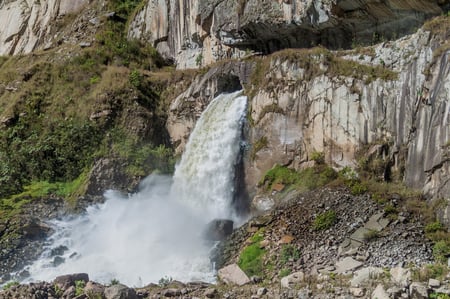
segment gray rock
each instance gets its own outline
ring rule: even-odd
[[[224,239],[228,236],[233,232],[233,222],[232,220],[224,219],[215,219],[207,224],[207,227],[204,233],[204,235],[205,239],[215,241],[220,241]]]
[[[409,287],[410,298],[413,299],[424,299],[428,298],[428,294],[427,287],[424,283],[418,282],[413,282]]]
[[[368,282],[373,279],[376,279],[384,273],[383,269],[382,268],[374,267],[366,267],[355,271],[354,275],[350,282],[351,286],[357,287],[362,285]]]
[[[353,287],[351,288],[350,289],[350,293],[355,297],[360,298],[358,297],[363,297],[365,293],[364,289],[362,288],[357,287]]]
[[[121,284],[118,284],[107,287],[105,290],[104,293],[106,299],[138,299],[136,292],[132,289],[127,287],[127,286]]]
[[[204,295],[205,297],[210,298],[215,298],[217,295],[218,294],[216,289],[214,288],[209,288],[205,290]]]
[[[250,282],[250,280],[248,276],[243,272],[237,264],[232,264],[223,268],[218,271],[218,275],[219,279],[223,281],[227,284],[235,284],[241,286],[246,284]]]
[[[431,288],[439,288],[441,284],[439,280],[431,278],[430,278],[428,282],[428,286]]]
[[[345,258],[341,260],[336,263],[336,272],[341,274],[344,273],[355,270],[363,265],[363,263],[356,260],[351,257],[345,257]]]
[[[389,295],[386,291],[383,285],[379,283],[373,292],[371,298],[374,299],[389,299]]]
[[[77,274],[72,274],[59,276],[54,279],[53,283],[59,286],[60,288],[65,289],[69,287],[70,286],[75,286],[75,282],[78,281],[84,281],[86,284],[89,280],[89,277],[87,273],[75,273]]]
[[[267,288],[263,287],[259,288],[258,288],[257,292],[257,296],[262,296],[266,294],[267,292]]]
[[[391,281],[397,285],[401,287],[407,287],[410,285],[411,281],[411,273],[410,269],[399,267],[393,267],[395,268],[391,268],[390,272],[391,276]]]
[[[305,277],[305,275],[303,272],[299,271],[291,274],[282,278],[280,282],[281,283],[281,287],[290,289],[294,287],[297,284],[304,281]]]

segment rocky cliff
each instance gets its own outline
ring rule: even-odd
[[[89,2],[86,0],[51,0],[39,1],[21,0],[19,1],[0,1],[0,55],[7,55],[29,53],[35,50],[50,47],[56,43],[55,36],[57,32],[62,26],[61,22],[63,17],[70,15],[74,16]]]
[[[431,16],[439,15],[449,7],[448,1],[435,0],[431,1],[421,0],[406,1],[400,0],[386,1],[308,0],[250,0],[232,1],[216,0],[186,1],[168,0],[149,0],[136,15],[129,29],[129,37],[142,39],[152,43],[168,58],[173,59],[179,68],[190,68],[205,65],[221,59],[248,55],[251,51],[269,53],[286,48],[309,47],[319,45],[334,49],[348,48],[356,44],[368,44],[382,40],[396,38],[412,32],[422,25],[425,20]]]
[[[331,52],[323,48],[281,51],[270,56],[221,64],[210,69],[203,77],[199,77],[189,89],[172,103],[168,124],[168,128],[174,142],[181,150],[198,113],[213,95],[232,86],[236,88],[244,87],[249,97],[250,104],[248,132],[251,148],[248,155],[246,171],[248,186],[255,186],[267,170],[277,163],[299,169],[311,165],[314,153],[323,152],[327,161],[337,167],[362,167],[372,159],[377,159],[380,180],[402,179],[409,187],[421,189],[431,198],[448,198],[450,193],[449,132],[450,103],[448,98],[450,82],[448,67],[448,48],[444,44],[446,33],[436,32],[436,26],[442,29],[447,19],[438,19],[416,33],[392,42],[385,42],[376,46],[346,51]]]

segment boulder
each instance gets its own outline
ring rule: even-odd
[[[384,273],[382,268],[374,267],[367,267],[356,271],[353,277],[350,282],[352,287],[357,287],[370,281],[370,280],[378,277]]]
[[[428,298],[428,292],[427,287],[424,283],[418,282],[413,282],[409,287],[410,298],[413,299],[424,299]]]
[[[53,283],[63,289],[67,289],[71,286],[75,286],[75,282],[78,281],[84,281],[86,284],[89,280],[89,277],[87,273],[74,273],[76,274],[71,274],[59,276],[54,279]]]
[[[389,299],[389,295],[386,291],[383,285],[382,284],[378,284],[378,285],[373,292],[371,298],[374,299]]]
[[[281,279],[281,287],[291,289],[294,285],[304,281],[305,277],[304,273],[302,272],[295,272]]]
[[[220,241],[224,239],[228,236],[233,232],[233,222],[232,220],[224,219],[215,219],[207,224],[207,227],[204,233],[204,238],[208,240],[216,241]]]
[[[364,264],[356,260],[351,257],[345,257],[345,258],[341,260],[336,263],[336,272],[339,273],[344,273],[355,270],[363,265]]]
[[[393,267],[395,268],[391,268],[390,272],[391,276],[391,281],[397,285],[401,287],[407,287],[410,285],[411,281],[411,271],[408,269],[400,267]]]
[[[218,275],[219,279],[223,281],[227,284],[235,284],[241,286],[246,284],[250,282],[250,280],[248,276],[243,272],[237,264],[232,264],[223,268],[218,271]]]
[[[120,284],[115,284],[117,285],[113,285],[106,288],[104,294],[106,299],[138,299],[138,298],[134,289],[128,288],[127,286]]]

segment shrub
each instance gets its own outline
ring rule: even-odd
[[[290,244],[284,244],[281,249],[280,260],[281,264],[284,265],[289,261],[291,260],[296,261],[300,258],[300,252],[297,248]]]
[[[315,219],[313,223],[313,229],[316,230],[325,230],[329,228],[336,222],[337,218],[335,211],[331,210],[329,210],[325,212],[318,215]]]
[[[445,231],[444,225],[438,221],[437,221],[430,223],[426,225],[425,230],[426,233],[434,233],[438,231]]]
[[[291,270],[287,268],[284,268],[280,270],[278,275],[280,279],[281,278],[282,278],[289,275],[290,273],[291,275]]]
[[[263,263],[263,257],[265,253],[265,249],[261,248],[259,243],[263,240],[263,231],[259,231],[250,238],[251,244],[244,248],[240,254],[238,264],[241,269],[249,276],[262,276],[263,270],[264,270]]]
[[[7,283],[3,286],[3,290],[7,290],[11,288],[12,286],[16,286],[19,285],[19,282],[15,281],[11,281]]]
[[[165,276],[161,278],[160,278],[158,282],[158,285],[162,287],[165,287],[171,283],[173,279],[172,278],[172,277]]]
[[[447,260],[447,256],[450,255],[450,246],[447,242],[442,240],[435,243],[433,247],[433,255],[436,261],[440,263],[445,263]]]
[[[365,241],[371,241],[376,239],[379,238],[380,235],[378,231],[374,230],[369,230],[369,231],[365,233],[363,237]]]
[[[77,280],[76,282],[75,280],[75,295],[78,296],[82,295],[84,293],[85,281],[81,280]]]
[[[310,159],[314,161],[319,164],[321,164],[325,163],[325,156],[323,152],[313,151],[311,154],[311,155]]]

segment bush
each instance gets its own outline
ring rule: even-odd
[[[238,264],[241,269],[249,276],[262,276],[264,268],[263,263],[263,257],[265,253],[264,249],[260,247],[260,242],[264,239],[263,232],[261,230],[256,233],[250,239],[251,244],[244,248],[240,254]]]
[[[316,230],[325,230],[329,228],[336,222],[337,218],[335,211],[331,210],[329,210],[325,212],[318,215],[315,219],[313,223],[313,229]]]
[[[319,164],[324,164],[325,162],[325,156],[323,152],[312,151],[310,159],[314,161]]]
[[[284,265],[289,261],[291,260],[296,261],[300,258],[300,252],[297,248],[290,244],[284,244],[282,247],[280,257],[280,261],[282,265]]]
[[[434,233],[440,231],[445,231],[444,225],[438,221],[437,221],[430,223],[426,225],[425,230],[426,233]]]
[[[435,243],[433,247],[433,255],[436,261],[440,263],[446,263],[448,255],[450,255],[450,245],[445,241],[439,241]]]

